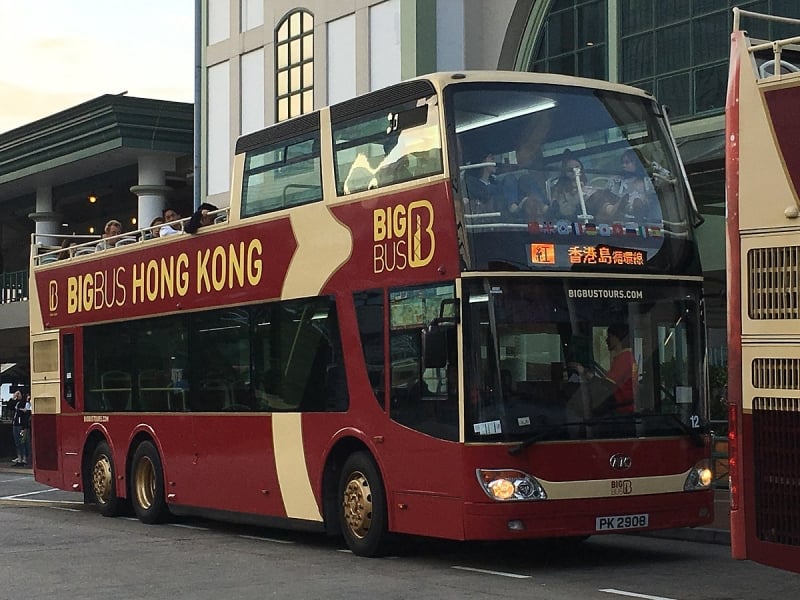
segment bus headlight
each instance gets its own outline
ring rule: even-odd
[[[711,467],[711,460],[705,459],[695,464],[689,473],[684,484],[684,490],[688,491],[708,489],[713,481],[713,471]]]
[[[547,498],[545,490],[537,480],[524,472],[516,470],[501,470],[477,469],[476,472],[478,480],[485,493],[492,499],[502,501],[529,500],[543,500]]]

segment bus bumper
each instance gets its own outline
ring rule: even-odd
[[[466,540],[496,540],[578,536],[649,531],[706,525],[713,520],[713,490],[634,497],[497,503],[465,503],[464,508],[464,532]],[[646,527],[636,526],[642,520],[642,515],[646,515],[647,523]]]

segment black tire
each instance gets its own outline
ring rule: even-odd
[[[96,504],[101,514],[106,517],[117,517],[123,512],[124,501],[116,495],[116,469],[111,451],[106,441],[100,441],[96,447],[92,455],[89,474],[88,488],[85,492],[88,502]]]
[[[354,554],[367,557],[381,556],[385,551],[389,541],[388,526],[388,512],[384,485],[376,464],[367,452],[356,452],[348,457],[343,466],[338,489],[339,519],[342,533],[348,546]]]
[[[130,490],[130,496],[134,511],[138,519],[144,523],[153,524],[165,521],[168,517],[169,513],[165,498],[163,467],[157,449],[151,441],[144,441],[136,448],[131,465]]]

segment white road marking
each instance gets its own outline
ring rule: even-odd
[[[456,566],[452,566],[451,568],[459,570],[474,572],[484,574],[494,575],[499,576],[520,579],[527,579],[532,578],[532,576],[506,572],[494,571],[468,567]]]
[[[383,560],[392,559],[397,559],[401,558],[399,556],[391,555],[386,555],[379,557]],[[340,548],[336,550],[337,552],[344,553],[353,554],[352,550],[351,550],[347,548]]]
[[[56,506],[53,506],[49,508],[51,508],[55,510],[58,510],[70,512],[81,512],[81,510],[72,508]]]
[[[21,494],[0,497],[0,500],[10,500],[20,502],[43,503],[75,504],[83,504],[82,501],[49,500],[45,500],[29,498],[27,496],[31,496],[56,491],[61,491],[56,488],[47,489],[29,492]]]
[[[48,488],[48,489],[29,492],[21,494],[8,496],[3,497],[2,499],[16,499],[28,496],[55,491],[60,491],[56,488]]]
[[[259,541],[269,542],[281,544],[294,544],[294,542],[290,540],[286,540],[271,538],[255,536],[243,535],[239,535],[240,538],[249,539]]]
[[[665,597],[650,595],[643,594],[613,589],[601,589],[598,591],[602,592],[630,597],[639,598],[647,600],[674,600],[674,599]]]
[[[193,530],[206,531],[210,530],[206,527],[177,523],[169,523],[170,526],[175,527],[188,529]]]

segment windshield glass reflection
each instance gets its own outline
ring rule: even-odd
[[[581,439],[619,437],[676,435],[701,430],[705,416],[703,381],[700,376],[703,347],[697,290],[674,284],[633,282],[629,285],[599,281],[531,281],[515,278],[465,280],[464,291],[465,316],[466,437],[472,440]]]

